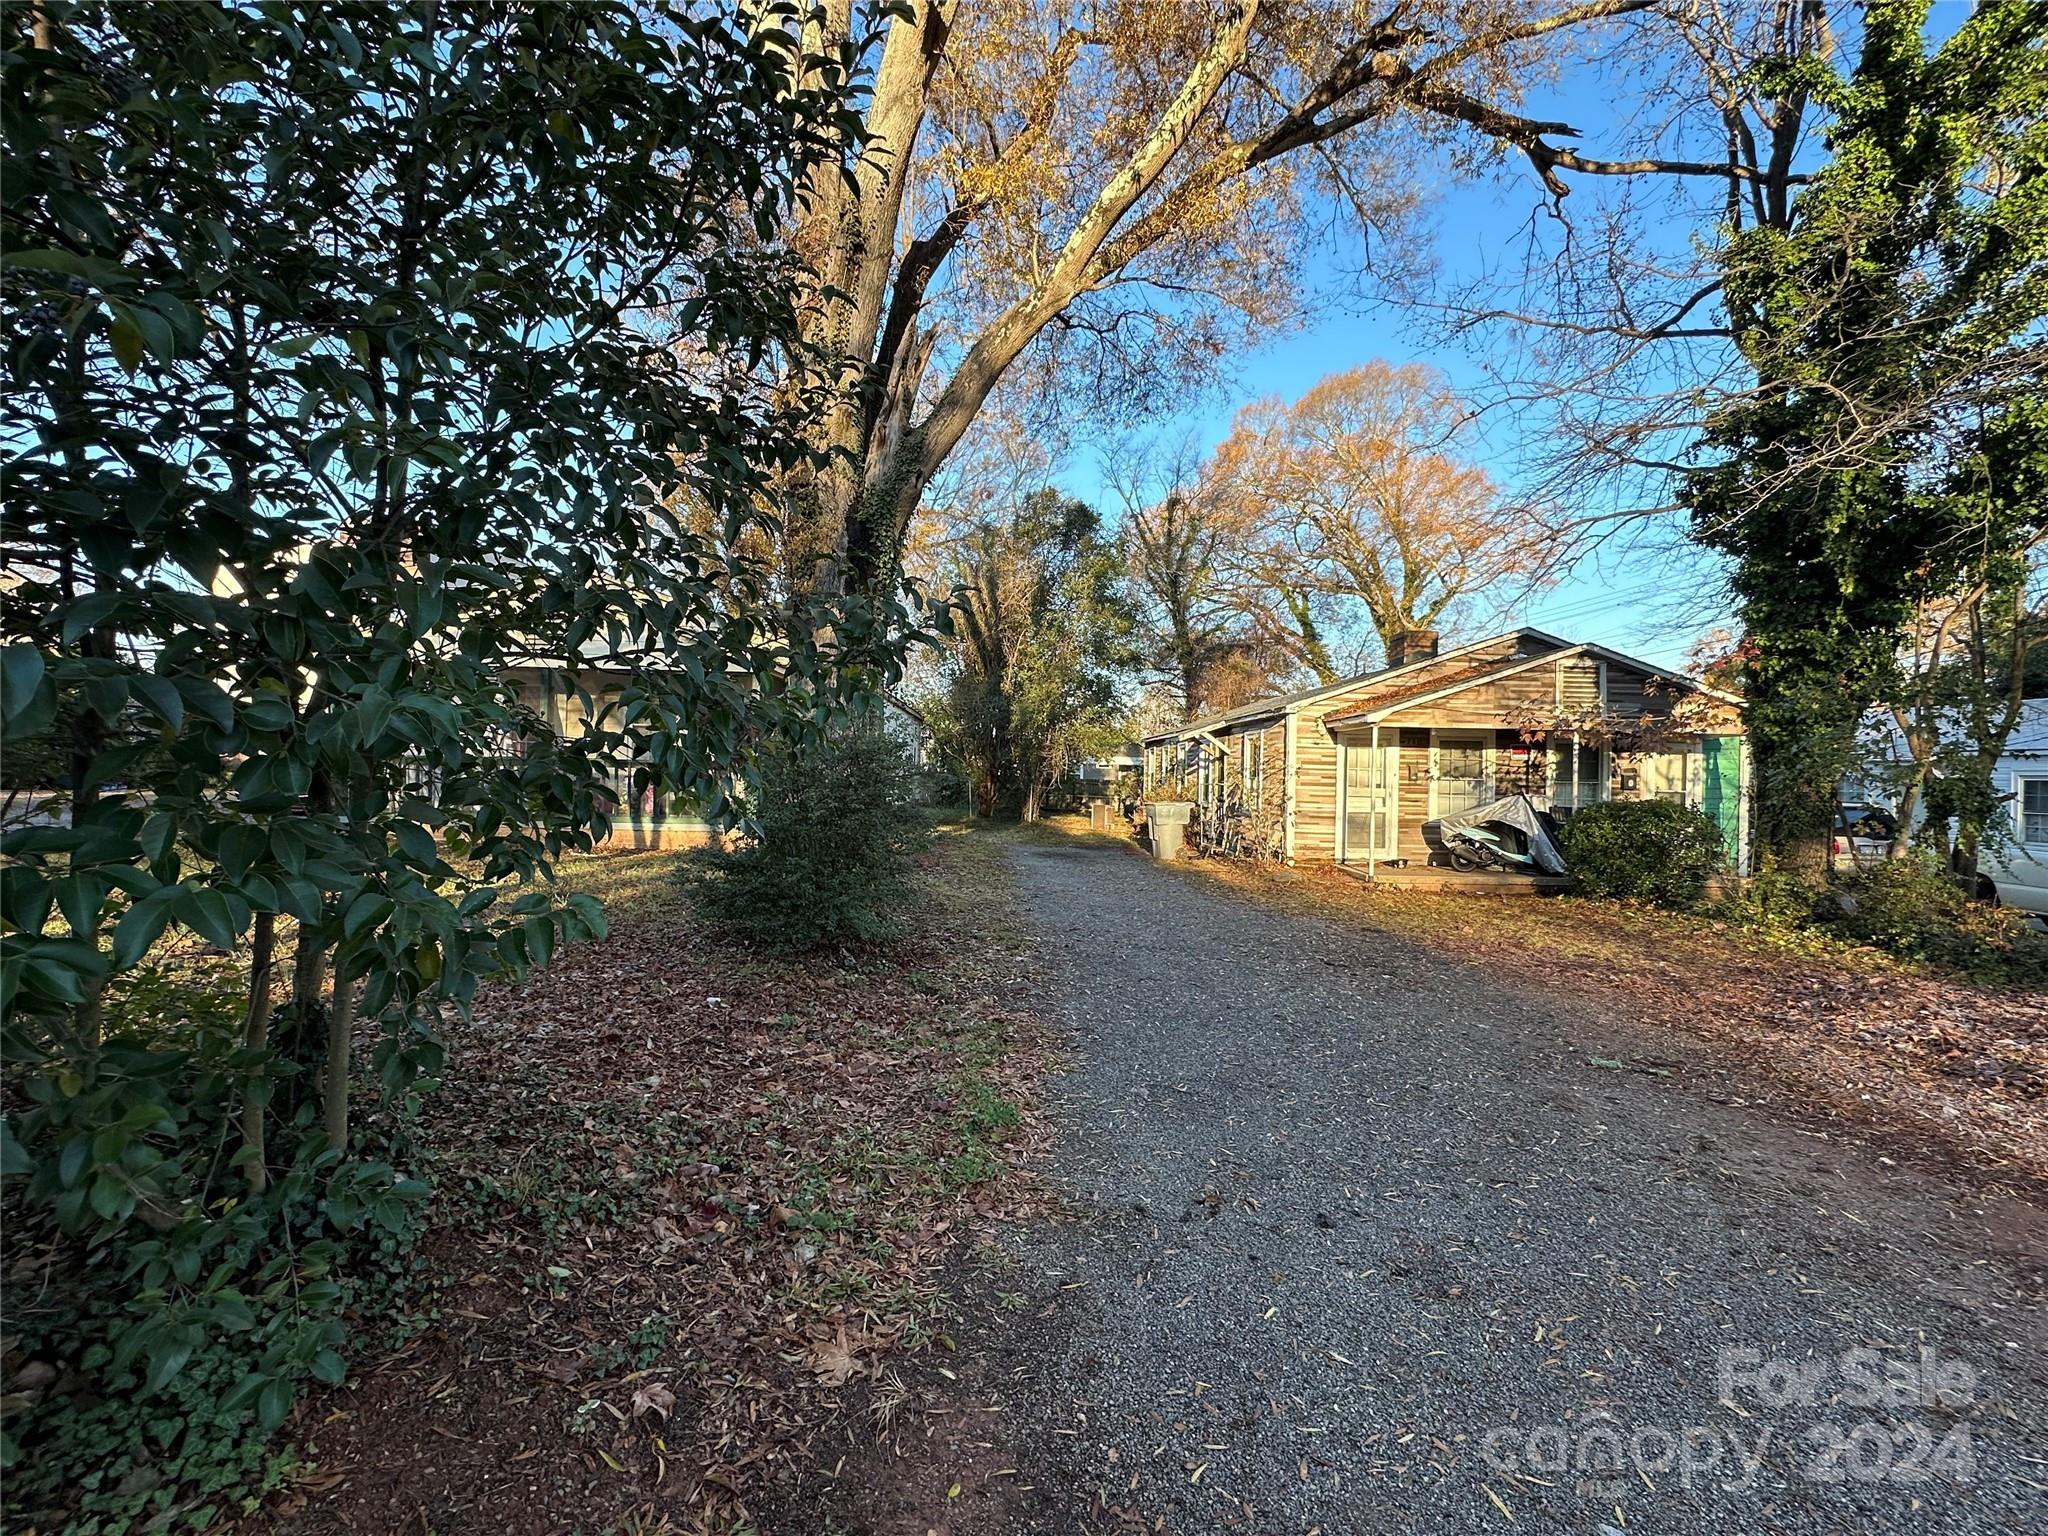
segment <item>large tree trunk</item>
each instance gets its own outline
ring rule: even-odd
[[[820,587],[836,588],[851,528],[859,516],[864,467],[870,458],[881,407],[906,387],[890,358],[876,358],[909,172],[936,68],[950,32],[956,0],[914,0],[909,12],[890,24],[865,121],[869,136],[847,186],[835,165],[822,167],[808,190],[810,204],[796,243],[811,254],[817,286],[805,338],[822,350],[824,363],[845,390],[822,422],[820,447],[832,456],[809,489],[813,502],[793,532],[792,569],[811,563]],[[846,36],[847,6],[837,4],[827,26]]]
[[[1206,38],[1138,142],[1066,223],[1049,232],[1024,292],[970,337],[951,375],[936,390],[922,390],[934,343],[921,317],[931,285],[953,251],[997,201],[1013,169],[1026,181],[1033,158],[1070,152],[1048,138],[1067,129],[1058,104],[1081,49],[1104,40],[1088,28],[1122,26],[1115,9],[1064,30],[1018,108],[1022,124],[979,170],[986,173],[920,235],[902,231],[910,163],[957,14],[957,0],[904,0],[883,45],[866,120],[869,140],[848,183],[829,167],[810,186],[797,240],[817,279],[806,336],[853,395],[830,412],[813,445],[834,455],[801,494],[793,516],[791,574],[831,593],[843,585],[873,591],[894,586],[907,529],[928,484],[980,413],[995,386],[1038,335],[1080,297],[1116,279],[1143,255],[1187,232],[1188,221],[1237,181],[1282,156],[1300,154],[1407,108],[1463,124],[1526,151],[1558,190],[1557,170],[1617,171],[1545,145],[1543,135],[1574,133],[1568,125],[1524,118],[1471,97],[1455,83],[1477,59],[1596,21],[1649,8],[1655,0],[1589,0],[1519,17],[1483,15],[1472,30],[1426,30],[1397,5],[1340,40],[1324,71],[1301,86],[1279,113],[1237,136],[1234,122],[1195,155],[1181,155],[1224,87],[1247,60],[1262,0],[1232,0],[1218,8],[1189,8],[1183,23]],[[850,4],[828,0],[827,43],[848,36]]]
[[[954,12],[950,0],[922,0],[910,17],[892,23],[869,117],[870,128],[904,152],[860,185],[858,212],[835,220],[835,249],[821,270],[854,278],[847,300],[828,305],[828,339],[852,367],[872,358],[859,395],[860,409],[834,413],[828,444],[854,453],[858,474],[829,473],[818,484],[817,520],[840,530],[832,576],[869,591],[895,581],[906,531],[929,482],[960,442],[1002,376],[1053,318],[1123,261],[1104,263],[1105,249],[1128,213],[1159,180],[1246,51],[1259,0],[1238,0],[1146,139],[1104,185],[1033,289],[977,336],[923,420],[912,422],[911,413],[932,348],[914,321],[928,282],[979,209],[952,209],[933,235],[912,243],[898,265],[884,332],[881,323],[907,163]]]

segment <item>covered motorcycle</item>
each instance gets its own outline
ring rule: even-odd
[[[1563,875],[1567,867],[1557,840],[1558,824],[1526,794],[1514,794],[1469,811],[1437,818],[1420,828],[1426,844],[1458,869]]]

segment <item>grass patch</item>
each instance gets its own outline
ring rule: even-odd
[[[986,824],[997,838],[1039,846],[1080,846],[1141,851],[1143,846],[1132,831],[1118,818],[1115,825],[1126,828],[1121,832],[1102,833],[1095,831],[1087,817],[1075,815],[1059,815],[1044,818],[1037,822],[994,822]]]

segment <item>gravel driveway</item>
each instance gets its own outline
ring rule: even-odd
[[[954,1480],[942,1499],[909,1488],[870,1529],[1255,1531],[2012,1532],[2048,1530],[2048,1386],[2040,1298],[2044,1224],[2039,1209],[1745,1106],[1681,1035],[1648,1034],[1387,935],[1263,908],[1118,851],[1022,845],[1013,858],[1071,1044],[1052,1102],[1061,1130],[1053,1173],[1077,1219],[1016,1234],[973,1290],[987,1322],[948,1375],[975,1404],[950,1410],[929,1469],[898,1481]]]

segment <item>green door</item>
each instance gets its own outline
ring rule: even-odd
[[[1701,807],[1720,825],[1727,859],[1731,868],[1739,867],[1742,807],[1741,784],[1742,738],[1733,734],[1701,737],[1703,769]]]

